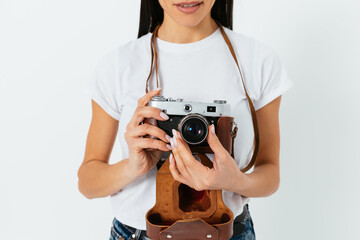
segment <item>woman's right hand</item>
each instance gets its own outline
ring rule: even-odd
[[[170,137],[163,130],[156,126],[146,123],[141,124],[145,118],[153,118],[157,120],[164,121],[168,119],[168,116],[158,108],[147,106],[148,102],[156,95],[160,94],[160,89],[156,89],[146,93],[145,95],[138,100],[138,105],[132,117],[127,126],[124,136],[128,146],[129,154],[129,170],[137,177],[142,176],[155,166],[160,158],[163,151],[170,151],[171,149],[169,144]],[[159,138],[157,139],[148,137],[144,138],[146,134]],[[145,149],[150,148],[154,149],[152,152]]]

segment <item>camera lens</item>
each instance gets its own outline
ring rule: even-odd
[[[191,136],[195,137],[200,135],[202,130],[201,129],[198,125],[192,124],[187,124],[186,128],[186,132],[187,130]]]
[[[198,114],[190,114],[185,117],[184,117],[180,123],[180,128],[182,136],[185,141],[190,144],[198,144],[202,142],[206,139],[208,132],[208,126],[209,126],[207,121],[206,118]]]

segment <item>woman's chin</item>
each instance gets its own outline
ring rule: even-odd
[[[198,17],[192,16],[194,17],[187,16],[189,17],[185,17],[176,19],[176,21],[180,26],[187,27],[195,27],[199,25],[199,23],[204,19],[202,19]]]

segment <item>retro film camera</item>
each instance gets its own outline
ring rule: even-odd
[[[172,129],[179,131],[182,137],[189,145],[193,149],[207,149],[208,145],[206,140],[208,133],[208,127],[213,123],[217,132],[221,131],[221,128],[219,129],[218,123],[220,119],[230,114],[230,105],[224,100],[214,100],[213,103],[191,102],[185,102],[180,98],[176,99],[166,98],[163,96],[154,96],[149,102],[148,106],[156,107],[160,109],[169,116],[169,119],[165,121],[157,121],[154,119],[146,119],[146,122],[156,125],[163,130],[170,136],[172,136]]]

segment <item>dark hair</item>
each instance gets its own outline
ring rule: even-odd
[[[139,25],[138,38],[148,33],[153,31],[158,24],[162,22],[164,17],[163,10],[161,6],[157,0],[141,0],[140,19]],[[216,0],[211,10],[211,17],[214,19],[219,21],[223,26],[228,28],[232,30],[232,25],[233,21],[232,17],[233,11],[233,0]]]

